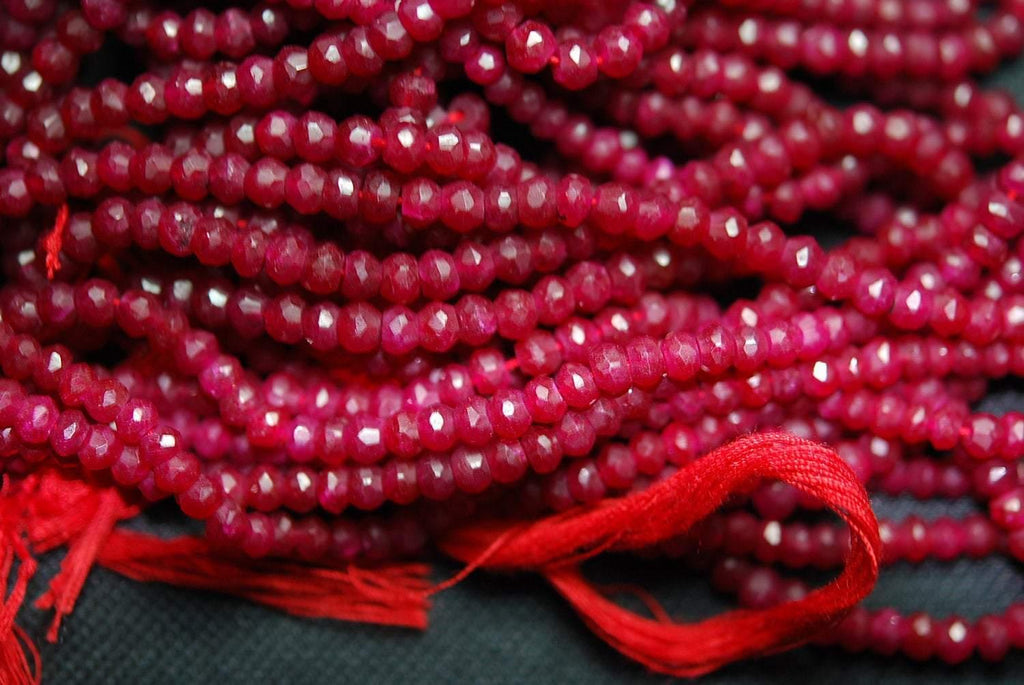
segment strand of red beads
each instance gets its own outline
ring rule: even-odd
[[[162,9],[158,3],[85,0],[76,9],[50,0],[0,2],[0,212],[5,230],[0,297],[0,473],[18,483],[54,466],[148,502],[172,496],[224,555],[291,557],[327,565],[418,556],[460,524],[485,515],[532,519],[642,493],[741,434],[778,429],[832,445],[868,490],[926,499],[974,497],[985,509],[964,519],[881,521],[881,563],[1003,556],[1024,563],[1024,412],[978,412],[991,381],[1024,373],[1024,113],[1009,94],[983,89],[972,79],[1024,51],[1024,2],[1007,0],[990,12],[968,0],[570,2],[442,0],[293,0],[240,7]],[[847,528],[800,519],[824,503],[784,483],[768,482],[741,494],[695,529],[648,551],[682,557],[749,608],[764,609],[808,595],[804,581],[784,578],[775,567],[834,569],[851,553]],[[1018,600],[1001,613],[970,620],[858,608],[813,642],[957,664],[974,654],[993,662],[1024,646],[1024,610]],[[100,60],[114,40],[139,57],[135,75],[82,85],[82,60]],[[855,235],[835,247],[799,231],[810,210],[847,222]],[[826,80],[874,101],[838,108],[801,80],[802,70]]]

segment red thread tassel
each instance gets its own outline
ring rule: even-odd
[[[16,577],[10,591],[0,606],[0,682],[4,685],[24,685],[40,683],[41,671],[39,653],[34,644],[14,621],[26,595],[29,582],[36,570],[36,563],[29,553],[28,548],[17,529],[20,517],[16,509],[4,505],[0,510],[0,588],[5,589],[10,585],[9,581],[11,573],[17,563]],[[5,478],[0,498],[0,504],[10,504],[8,493],[11,486]]]
[[[226,557],[211,549],[206,540],[192,537],[182,537],[169,540],[117,529],[108,539],[96,560],[104,567],[139,581],[163,583],[231,594],[302,616],[382,624],[424,629],[427,624],[427,566],[420,564],[392,564],[364,569],[353,564],[338,568],[317,567],[282,561],[254,561],[249,559]]]
[[[41,609],[55,609],[55,614],[46,636],[51,643],[57,640],[62,618],[72,611],[86,579],[102,546],[106,543],[117,521],[129,512],[118,491],[111,489],[106,489],[98,492],[98,501],[90,518],[86,520],[83,532],[72,541],[62,562],[60,571],[51,581],[47,592],[36,601],[35,606]]]

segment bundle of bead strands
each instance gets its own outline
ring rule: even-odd
[[[974,656],[995,662],[1024,645],[1024,602],[976,620],[860,608],[886,563],[1001,555],[1024,561],[1024,412],[996,416],[974,410],[993,379],[1024,374],[1024,114],[1013,99],[973,80],[1024,50],[1024,2],[1017,0],[672,1],[292,0],[236,7],[112,0],[3,0],[0,18],[0,195],[5,283],[0,290],[0,573],[7,589],[0,610],[0,681],[38,682],[38,651],[15,621],[39,554],[66,546],[62,567],[36,605],[56,613],[47,639],[55,640],[94,563],[136,579],[225,591],[298,614],[424,628],[429,597],[476,570],[542,573],[602,640],[656,672],[688,676],[809,641],[956,664]],[[697,623],[675,623],[653,600],[649,619],[604,597],[579,570],[582,560],[611,550],[672,554],[701,569],[745,608]],[[973,497],[985,507],[966,519],[875,521],[865,488],[924,498]],[[162,539],[118,525],[166,497],[205,526],[206,536]],[[856,235],[830,250],[798,231],[807,213],[841,219]],[[132,55],[139,71],[87,83],[82,68],[111,51]],[[423,561],[433,549],[467,564],[447,583],[431,587]],[[839,108],[806,83],[847,90],[865,101]],[[834,581],[813,591],[791,568],[836,572]]]

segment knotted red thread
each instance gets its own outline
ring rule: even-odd
[[[832,449],[787,434],[767,433],[743,437],[712,452],[647,490],[589,508],[576,509],[532,523],[487,522],[463,527],[440,542],[444,552],[469,564],[460,574],[437,589],[443,589],[478,568],[540,571],[568,601],[596,634],[620,652],[658,672],[687,677],[702,675],[736,660],[783,650],[805,642],[822,629],[839,620],[870,592],[878,577],[881,541],[868,496],[853,472]],[[684,533],[722,505],[730,494],[747,490],[763,479],[779,479],[817,498],[839,514],[850,528],[852,546],[843,572],[835,581],[800,600],[763,610],[736,610],[693,624],[676,624],[641,617],[606,598],[583,577],[578,564],[606,550],[626,551],[644,548]]]
[[[53,228],[47,233],[42,242],[45,254],[45,265],[47,278],[52,280],[61,266],[59,256],[63,242],[64,233],[69,217],[68,204],[63,204],[59,207]]]

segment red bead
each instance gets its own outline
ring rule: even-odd
[[[568,40],[559,45],[553,59],[552,75],[556,83],[570,90],[579,90],[592,84],[598,78],[598,61],[596,55],[584,42],[576,40]]]
[[[905,654],[916,661],[924,661],[934,655],[936,636],[936,627],[934,621],[926,614],[918,613],[907,617],[908,629],[902,644],[902,649]]]
[[[93,425],[87,436],[78,451],[79,460],[84,468],[91,470],[107,469],[114,465],[121,454],[123,446],[114,433],[109,427],[102,425]]]
[[[506,38],[506,50],[510,66],[517,71],[524,73],[535,73],[543,69],[548,63],[557,48],[557,43],[553,34],[546,24],[528,19],[517,27]]]

